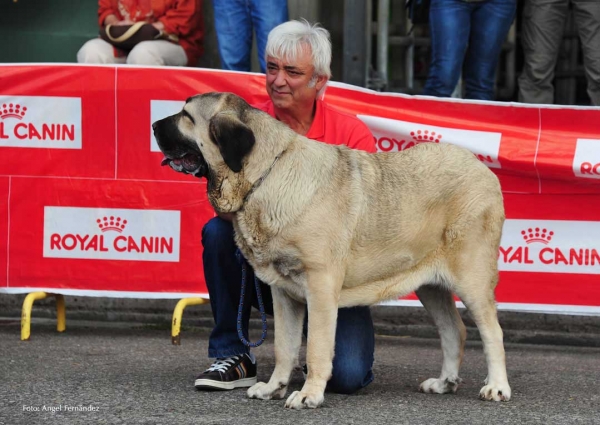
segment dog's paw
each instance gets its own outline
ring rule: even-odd
[[[511,397],[511,389],[508,383],[501,384],[493,383],[489,383],[488,385],[486,381],[486,385],[480,390],[479,398],[483,400],[492,401],[509,401]]]
[[[294,391],[288,398],[285,405],[286,408],[295,409],[297,410],[305,408],[317,408],[322,404],[324,400],[324,396],[323,392],[315,393],[306,393],[302,391]]]
[[[456,376],[454,377],[449,377],[445,379],[431,378],[421,383],[420,386],[419,391],[425,393],[445,394],[446,393],[456,393],[459,385],[462,381],[462,379]]]
[[[287,385],[275,385],[268,383],[263,382],[259,382],[247,390],[247,394],[249,398],[266,400],[275,399],[283,399],[287,391]]]

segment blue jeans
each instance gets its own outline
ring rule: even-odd
[[[462,70],[465,87],[465,98],[470,99],[493,100],[495,92],[495,73],[502,45],[514,19],[516,11],[516,0],[486,0],[479,2],[470,2],[462,0],[431,0],[429,20],[432,49],[432,56],[429,74],[422,94],[441,97],[450,97],[456,86]]]
[[[215,30],[217,35],[219,52],[222,68],[228,70],[251,71],[251,53],[253,37],[253,28],[256,34],[257,48],[261,72],[265,72],[266,68],[264,54],[269,32],[276,26],[288,20],[288,9],[287,0],[213,0]]]
[[[248,353],[249,349],[238,338],[236,325],[240,294],[241,278],[241,266],[235,255],[237,249],[233,237],[233,227],[231,223],[217,217],[210,220],[204,227],[202,233],[202,241],[204,248],[203,259],[204,269],[215,325],[209,339],[209,357],[226,357]],[[338,315],[332,377],[328,383],[326,390],[341,393],[350,394],[368,385],[374,378],[372,371],[374,356],[374,330],[369,307],[339,308]],[[242,324],[244,336],[248,339],[248,328],[251,306],[258,307],[254,285],[254,276],[251,268],[247,265],[246,288]],[[271,291],[268,285],[261,283],[262,296],[266,312],[272,316],[273,312]]]

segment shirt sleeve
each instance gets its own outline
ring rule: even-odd
[[[362,150],[371,153],[376,153],[376,147],[374,138],[369,129],[360,119],[356,118],[356,123],[352,131],[348,141],[347,146],[353,149]]]
[[[201,2],[197,0],[179,0],[174,3],[173,7],[166,11],[166,13],[158,19],[158,20],[164,24],[165,30],[166,33],[173,34],[180,36],[186,36],[195,31],[201,26],[202,15],[201,12]]]

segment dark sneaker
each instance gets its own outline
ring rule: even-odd
[[[251,353],[222,359],[218,359],[205,371],[196,378],[195,383],[195,388],[201,390],[231,390],[235,388],[249,387],[257,383],[256,373],[257,367],[255,358]]]

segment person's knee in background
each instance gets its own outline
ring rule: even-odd
[[[153,40],[149,41],[143,41],[137,44],[130,52],[127,57],[127,64],[135,65],[156,66],[186,66],[187,62],[187,57],[184,49],[180,46],[165,40]]]
[[[217,253],[223,248],[229,249],[233,243],[234,238],[233,227],[232,223],[229,222],[218,217],[214,217],[205,224],[202,230],[202,243],[205,248],[209,247],[209,248]]]
[[[154,41],[142,41],[135,46],[130,52],[127,56],[126,63],[132,65],[164,66],[165,64],[164,58],[161,57],[153,47]]]
[[[120,61],[114,57],[114,48],[103,40],[99,38],[87,41],[79,50],[77,54],[77,63],[98,64],[111,64],[120,62],[124,62],[124,58]]]
[[[353,369],[350,364],[347,370],[345,370],[341,373],[336,374],[335,371],[332,377],[328,382],[327,387],[327,391],[342,394],[353,394],[365,386],[369,376],[365,376],[365,372],[361,368],[358,363]]]

